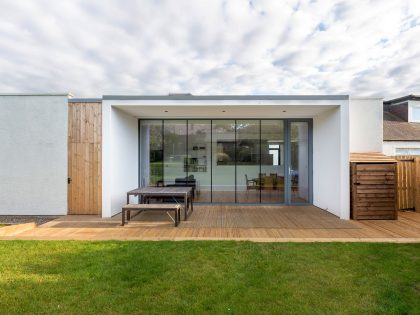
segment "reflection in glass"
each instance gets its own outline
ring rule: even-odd
[[[309,121],[286,121],[279,119],[261,120],[257,119],[221,120],[206,120],[193,119],[189,120],[140,120],[140,186],[189,186],[194,187],[195,202],[248,203],[283,203],[287,200],[293,203],[309,203]],[[291,152],[285,153],[286,144],[285,133],[291,141],[287,145]],[[286,166],[286,157],[290,157],[290,167]],[[289,175],[288,186],[285,182],[286,171]],[[285,188],[288,187],[287,198]]]
[[[186,180],[186,170],[184,166],[186,159],[187,131],[187,124],[186,120],[165,120],[164,123],[164,186],[171,186]]]
[[[188,120],[188,153],[186,169],[191,182],[195,182],[195,202],[211,202],[211,167],[210,163],[211,151],[211,120]]]
[[[214,120],[212,124],[212,202],[224,202],[235,203],[235,120]]]
[[[261,120],[261,174],[262,178],[261,195],[261,203],[284,203],[284,192],[285,188],[284,175],[285,163],[284,154],[285,150],[284,143],[284,120]]]
[[[142,120],[140,126],[140,184],[142,187],[147,186],[156,186],[160,183],[163,183],[163,152],[162,143],[163,139],[162,128],[162,120]]]
[[[305,203],[309,201],[309,145],[308,141],[309,135],[309,127],[308,122],[290,122],[290,133],[291,131],[290,140],[290,158],[291,156],[289,175],[290,173],[291,201],[293,203]]]
[[[236,172],[236,202],[241,203],[258,203],[260,200],[260,189],[262,182],[259,176],[260,166],[260,120],[236,120],[236,163],[237,167]]]

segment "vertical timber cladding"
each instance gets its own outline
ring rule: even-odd
[[[68,175],[69,179],[68,190],[68,214],[101,214],[102,202],[102,165],[101,161],[102,153],[102,111],[101,102],[71,102],[70,100],[68,110],[69,127],[68,134]]]
[[[397,166],[397,204],[399,210],[414,210],[420,213],[420,156],[397,156],[394,158],[398,161]]]
[[[397,219],[396,195],[397,181],[397,175],[396,160],[392,158],[385,156],[380,153],[372,153],[358,154],[352,153],[350,158],[351,184],[351,218],[356,220],[365,219]]]

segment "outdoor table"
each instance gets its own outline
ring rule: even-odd
[[[127,204],[129,204],[129,196],[139,196],[139,202],[141,203],[145,201],[146,197],[158,197],[175,198],[180,197],[184,199],[184,220],[186,221],[191,212],[193,212],[192,187],[144,187],[138,188],[127,192]]]

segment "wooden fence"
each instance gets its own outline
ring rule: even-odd
[[[397,208],[400,210],[415,209],[415,211],[420,212],[420,156],[397,156],[394,158],[398,161],[397,166]]]

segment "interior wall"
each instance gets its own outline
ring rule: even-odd
[[[126,202],[126,192],[138,187],[138,119],[125,113],[118,109],[114,108],[109,104],[104,104],[103,109],[103,196],[103,202],[102,217],[110,217],[120,212],[122,207]]]
[[[313,118],[313,204],[318,207],[326,210],[342,218],[341,182],[342,182],[341,174],[340,133],[340,108],[337,107]]]
[[[0,99],[0,214],[7,215],[67,215],[67,138],[68,126],[67,115],[68,95],[2,95]]]

